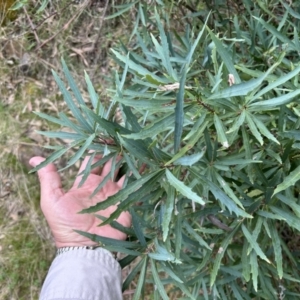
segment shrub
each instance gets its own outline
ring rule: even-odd
[[[121,154],[122,171],[128,175],[125,187],[117,194],[80,213],[96,213],[113,204],[119,203],[117,211],[104,221],[130,234],[127,241],[117,241],[81,232],[110,250],[116,250],[126,255],[120,262],[123,268],[139,257],[123,285],[124,291],[138,274],[134,299],[144,298],[146,281],[155,284],[154,299],[168,299],[172,292],[181,291],[182,299],[284,299],[297,299],[299,290],[299,244],[296,232],[300,230],[299,181],[300,177],[299,154],[299,71],[299,33],[295,24],[299,24],[298,8],[276,1],[267,1],[266,5],[245,0],[230,16],[222,2],[211,14],[203,5],[184,2],[178,5],[170,1],[151,3],[140,1],[124,4],[114,18],[123,14],[136,12],[136,21],[129,47],[121,43],[119,48],[111,50],[118,70],[114,73],[115,87],[109,90],[111,101],[107,107],[99,98],[87,74],[85,76],[90,102],[84,101],[64,61],[62,65],[69,90],[54,71],[54,77],[73,116],[60,113],[57,118],[42,113],[38,115],[63,127],[68,127],[73,132],[40,132],[48,137],[72,140],[67,146],[55,146],[53,154],[37,168],[57,159],[71,149],[77,149],[65,167],[70,167],[91,150],[105,154],[99,165]],[[129,210],[133,219],[132,229],[123,228],[113,220],[124,210]],[[83,174],[88,175],[92,167],[89,163]]]

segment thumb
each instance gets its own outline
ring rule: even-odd
[[[62,185],[60,175],[59,175],[55,166],[53,163],[51,163],[37,171],[40,183],[41,191],[41,198],[44,199],[49,199],[50,197],[54,197],[54,199],[57,199],[63,195]],[[36,156],[38,157],[33,157],[29,160],[29,164],[34,167],[38,166],[41,163],[45,160],[45,158]]]

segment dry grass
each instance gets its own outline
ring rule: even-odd
[[[0,221],[0,300],[38,299],[39,291],[55,251],[49,230],[39,208],[39,185],[35,174],[29,175],[28,159],[34,155],[48,155],[43,146],[50,142],[36,133],[35,130],[49,130],[50,125],[35,116],[32,111],[41,111],[55,116],[58,111],[66,111],[62,98],[56,87],[51,72],[51,68],[60,73],[61,65],[60,61],[63,56],[75,78],[79,84],[84,95],[86,94],[83,82],[83,69],[90,74],[98,92],[105,96],[105,89],[110,83],[105,80],[110,72],[110,62],[107,50],[117,42],[116,36],[124,36],[124,30],[128,30],[130,26],[122,24],[123,19],[104,21],[103,16],[113,12],[110,1],[83,0],[78,4],[68,0],[53,1],[40,13],[36,13],[43,1],[31,1],[24,7],[12,14],[1,5],[0,10],[0,79]],[[71,178],[73,174],[71,170],[64,174],[66,179]],[[59,164],[64,165],[62,160]]]

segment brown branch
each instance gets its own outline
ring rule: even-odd
[[[232,228],[229,227],[225,224],[221,222],[218,218],[211,214],[210,213],[207,217],[212,224],[219,228],[228,232],[232,231]]]
[[[33,25],[32,21],[29,16],[27,10],[25,6],[23,6],[23,9],[27,18],[31,28],[34,34],[36,40],[39,46],[40,42],[40,41],[36,31],[36,27]]]
[[[44,46],[53,39],[59,34],[63,31],[67,30],[70,25],[77,17],[79,13],[80,12],[86,7],[89,2],[89,0],[86,0],[82,5],[81,9],[79,9],[75,15],[64,25],[62,29],[57,32],[52,36],[45,41],[36,48],[35,50],[37,50],[43,47]]]
[[[97,46],[100,39],[102,27],[104,22],[104,20],[108,6],[109,2],[109,0],[106,0],[104,9],[100,18],[99,25],[98,33],[96,38],[93,44],[92,49],[95,50]],[[100,68],[97,68],[97,65],[100,58],[101,52],[102,51],[98,51],[95,58],[94,63],[94,67],[91,73],[91,77],[90,75],[91,80],[93,80],[96,74],[96,71]]]

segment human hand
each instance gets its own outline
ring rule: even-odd
[[[105,200],[110,196],[118,192],[122,187],[125,178],[124,176],[116,182],[109,180],[99,192],[94,197],[89,198],[95,189],[102,181],[106,175],[110,172],[112,164],[112,159],[105,164],[100,173],[100,167],[93,169],[83,185],[79,188],[77,187],[83,176],[77,176],[72,187],[68,192],[64,192],[62,188],[61,178],[54,164],[50,164],[39,170],[38,173],[41,190],[41,209],[49,225],[55,240],[56,247],[81,246],[91,246],[96,244],[91,240],[75,232],[74,229],[79,230],[106,237],[122,240],[126,240],[126,235],[118,230],[111,227],[110,225],[98,226],[101,222],[94,214],[77,214],[82,210]],[[131,223],[131,217],[129,212],[124,212],[118,217],[117,221],[124,226],[130,227]],[[116,210],[117,206],[115,205],[97,213],[107,218]],[[34,168],[46,159],[42,157],[32,157],[29,162]],[[82,163],[78,175],[86,168],[89,157],[86,157]],[[100,156],[95,156],[93,163],[102,158]],[[117,175],[119,169],[116,169],[115,176]]]

